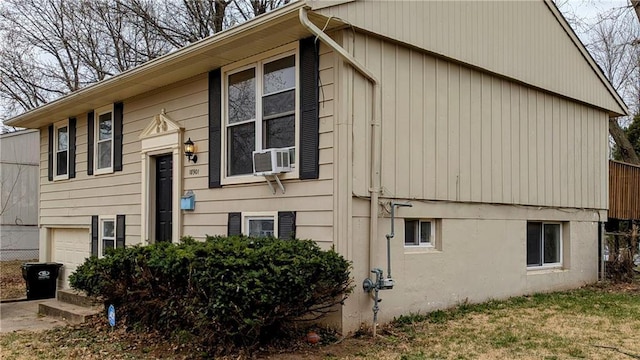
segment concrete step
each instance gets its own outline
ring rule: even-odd
[[[60,319],[72,324],[78,324],[86,321],[87,317],[98,314],[102,312],[102,306],[86,307],[67,303],[56,300],[48,300],[38,304],[38,314],[55,318]]]
[[[61,289],[57,289],[57,299],[58,301],[80,306],[89,307],[93,307],[100,306],[101,302],[97,299],[89,297],[83,292],[75,290]]]

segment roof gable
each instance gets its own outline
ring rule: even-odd
[[[356,27],[430,52],[493,73],[606,110],[614,117],[628,113],[626,106],[557,9],[549,0],[527,1],[390,1],[359,0],[317,10],[323,15],[336,17]]]

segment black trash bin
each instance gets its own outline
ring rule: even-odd
[[[26,282],[27,296],[27,300],[54,298],[56,294],[57,280],[59,269],[64,264],[49,262],[47,263],[23,263],[22,268],[22,275]]]

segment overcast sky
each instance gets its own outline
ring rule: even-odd
[[[571,24],[576,32],[583,42],[586,41],[584,32],[575,28],[572,18],[576,18],[582,20],[588,24],[593,24],[598,20],[598,16],[602,16],[614,9],[628,8],[630,4],[628,0],[554,0],[554,1],[563,14]],[[627,11],[633,11],[630,7]]]

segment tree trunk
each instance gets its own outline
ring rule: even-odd
[[[628,139],[625,133],[620,126],[616,118],[609,119],[609,133],[613,138],[616,144],[619,148],[622,159],[625,162],[637,165],[640,165],[640,159],[636,153],[632,145]]]

